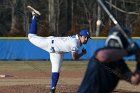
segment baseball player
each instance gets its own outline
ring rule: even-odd
[[[138,45],[136,43],[129,45],[129,44],[126,38],[120,33],[116,27],[113,27],[109,36],[106,41],[106,46],[103,48],[97,50],[95,54],[89,61],[85,75],[83,80],[78,91],[78,93],[111,93],[116,87],[119,81],[120,80],[124,80],[134,85],[138,85],[140,82],[140,58],[138,57],[140,53],[140,49]],[[131,55],[135,55],[136,57],[136,70],[133,72],[131,71],[125,62],[126,61],[122,58],[125,56],[126,57]],[[125,29],[126,33],[127,32],[129,31]],[[136,52],[137,51],[139,52]]]
[[[49,93],[55,93],[56,86],[59,78],[60,73],[60,69],[63,61],[63,57],[64,53],[71,52],[72,54],[72,58],[75,60],[79,59],[79,58],[85,54],[86,54],[86,50],[84,48],[81,53],[78,53],[79,47],[83,45],[81,44],[86,44],[90,36],[89,31],[87,29],[83,29],[81,30],[79,36],[78,34],[76,35],[65,37],[53,37],[55,36],[43,37],[37,36],[37,20],[36,22],[37,16],[42,15],[39,13],[40,12],[36,10],[30,6],[27,7],[31,10],[33,16],[32,19],[32,24],[31,22],[30,30],[28,36],[29,41],[36,46],[50,53],[50,58],[52,66],[52,77],[51,88],[51,92]]]

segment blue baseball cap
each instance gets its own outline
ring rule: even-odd
[[[80,31],[80,35],[83,36],[90,38],[90,34],[88,29],[83,29],[81,30]]]

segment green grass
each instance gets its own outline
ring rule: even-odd
[[[24,71],[22,70],[27,71],[25,70],[32,71],[36,69],[34,68],[37,68],[42,69],[42,70],[51,66],[50,62],[36,61],[0,61],[0,71],[4,71],[8,70],[13,71]]]
[[[51,62],[49,61],[0,61],[0,71],[34,71],[39,70],[44,71],[51,70]],[[76,70],[74,69],[78,70],[81,69],[81,70],[85,69],[85,68],[87,65],[87,61],[82,61],[84,62],[78,61],[64,61],[62,65],[61,71],[62,70]]]
[[[47,71],[45,70],[50,70],[51,68],[51,62],[49,61],[0,61],[0,71],[8,71],[6,70],[15,71],[29,71],[38,70],[36,69]],[[62,65],[62,68],[60,69],[65,70],[75,70],[73,69],[78,70],[82,70],[86,68],[88,63],[87,61],[81,61],[83,62],[79,61],[64,61]],[[135,69],[135,62],[127,62],[127,63],[130,67],[131,69]]]

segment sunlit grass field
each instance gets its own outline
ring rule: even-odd
[[[0,61],[0,75],[3,74],[8,74],[6,73],[10,74],[12,71],[12,75],[15,71],[16,75],[18,73],[22,73],[20,76],[21,77],[22,77],[22,74],[24,75],[27,75],[28,74],[23,74],[26,73],[28,73],[29,76],[29,73],[42,73],[42,72],[46,74],[46,72],[49,73],[51,72],[51,62],[49,61]],[[61,71],[69,74],[74,73],[76,70],[78,73],[77,75],[83,76],[87,66],[88,62],[89,61],[64,61],[62,65]],[[116,89],[121,89],[131,91],[140,91],[140,85],[136,86],[131,85],[124,81],[120,81],[120,82],[117,87]],[[27,80],[28,78],[28,76],[26,76],[25,80],[25,82],[22,78],[22,80],[24,83],[24,84],[26,83],[24,82],[29,83],[34,84],[37,80],[42,84],[46,83],[46,79],[47,79],[45,75],[45,78],[42,78],[38,79],[40,78],[35,79],[36,75],[34,75],[34,79],[31,80],[31,76],[29,80],[30,81]],[[8,80],[9,81],[11,82],[9,84],[13,83],[22,84],[17,80],[21,79],[21,78],[16,77],[18,78],[14,79],[16,78],[7,78],[9,79],[1,78],[0,76],[0,82],[3,82],[1,86],[4,85],[8,85]],[[136,62],[130,61],[132,62],[126,62],[133,72],[135,69]],[[77,79],[72,77],[72,78],[78,83],[74,82],[76,84],[80,84],[81,80],[82,82],[83,77],[78,77]],[[61,77],[60,83],[64,83],[64,78],[68,81],[69,79],[66,77],[63,77],[63,73]],[[41,76],[36,76],[38,77],[42,77],[44,75],[40,74],[38,75],[43,75]],[[49,78],[48,80],[50,79],[50,74],[48,74]],[[50,82],[50,81],[47,81],[48,85]],[[12,79],[14,80],[12,83]],[[68,77],[69,78],[71,78],[71,77]],[[4,79],[4,83],[3,81]],[[26,81],[28,81],[28,82],[26,82]],[[68,83],[70,82],[66,82]],[[70,83],[72,83],[71,81]]]
[[[26,71],[26,70],[28,71],[37,70],[37,68],[43,71],[44,69],[44,71],[50,69],[51,67],[51,62],[49,61],[0,61],[0,71],[8,70],[13,71],[22,71],[22,70]],[[72,70],[81,69],[85,69],[88,63],[88,61],[64,61],[62,65],[62,69],[65,70]],[[136,62],[130,61],[131,62],[126,62],[131,69],[134,70],[135,68]]]

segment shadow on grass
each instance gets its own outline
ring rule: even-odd
[[[140,92],[136,91],[131,91],[119,89],[116,90],[111,93],[140,93]]]

